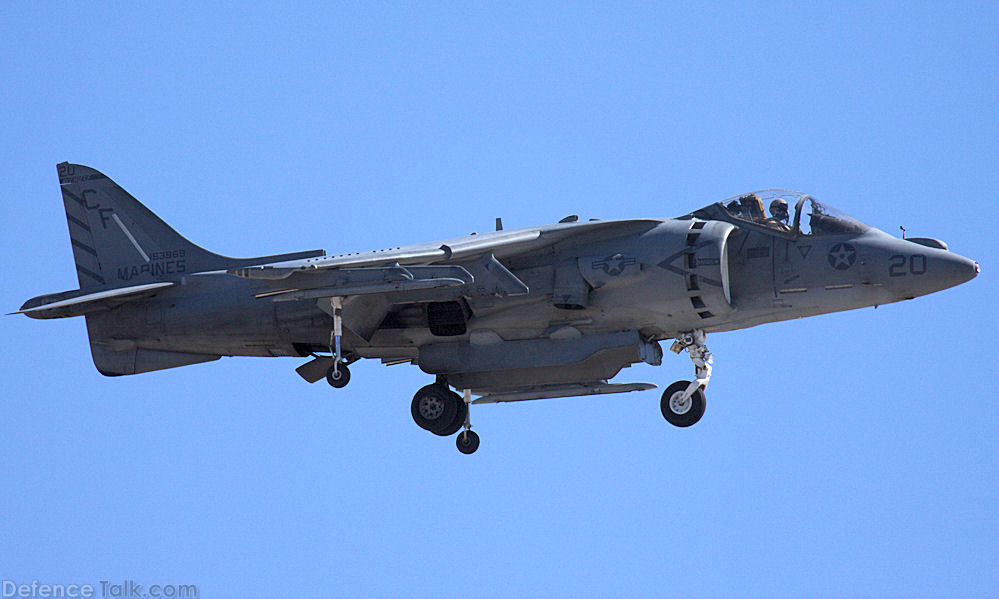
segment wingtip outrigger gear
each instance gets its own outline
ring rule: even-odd
[[[465,417],[463,426],[464,430],[457,435],[456,442],[456,446],[460,452],[467,455],[473,453],[478,449],[480,441],[479,436],[475,432],[471,430],[470,417],[470,412],[469,408],[472,402],[470,389],[463,389],[463,399],[465,406]]]
[[[341,343],[343,329],[342,325],[343,297],[335,296],[329,299],[332,311],[333,325],[330,337],[329,347],[333,362],[332,366],[328,369],[326,376],[328,383],[335,388],[344,388],[350,380],[350,373],[343,359]]]

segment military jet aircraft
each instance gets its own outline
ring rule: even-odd
[[[979,274],[977,263],[949,251],[945,242],[927,238],[898,239],[845,215],[809,195],[782,189],[740,195],[676,218],[580,222],[574,215],[551,225],[504,231],[498,218],[496,231],[444,241],[332,256],[321,250],[239,259],[211,253],[185,239],[105,175],[87,166],[61,163],[58,170],[80,289],[29,299],[18,312],[39,319],[85,316],[94,366],[105,376],[129,375],[216,360],[223,356],[312,357],[296,370],[310,384],[323,379],[337,389],[350,381],[349,365],[365,357],[388,364],[416,364],[435,380],[416,392],[410,408],[417,425],[439,436],[457,435],[458,450],[473,453],[480,439],[471,429],[468,405],[648,390],[653,383],[609,383],[625,367],[642,362],[659,366],[663,355],[659,341],[670,340],[673,353],[687,351],[696,368],[694,380],[673,382],[660,397],[661,414],[673,425],[686,428],[701,419],[713,364],[705,334],[910,299],[961,284]]]

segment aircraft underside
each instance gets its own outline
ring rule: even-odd
[[[496,232],[410,246],[329,256],[322,250],[240,259],[214,254],[188,241],[102,173],[88,167],[62,163],[58,171],[80,289],[29,299],[19,312],[38,319],[85,316],[94,364],[103,375],[129,375],[216,360],[224,356],[295,356],[312,358],[296,370],[306,380],[343,388],[350,382],[350,364],[367,357],[388,364],[414,364],[434,379],[415,393],[410,408],[417,425],[441,437],[458,433],[456,444],[462,453],[474,453],[480,441],[471,428],[470,405],[655,389],[652,383],[610,383],[619,372],[636,363],[662,364],[661,341],[672,340],[670,351],[689,354],[695,377],[669,385],[659,399],[663,417],[677,427],[691,426],[702,417],[713,364],[705,334],[915,298],[962,283],[978,275],[978,264],[949,251],[945,243],[931,238],[895,239],[799,192],[771,190],[736,197],[677,218],[581,222],[573,215],[556,224],[505,231],[498,220]]]

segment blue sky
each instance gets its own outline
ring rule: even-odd
[[[304,383],[293,371],[299,360],[242,358],[131,377],[104,379],[91,365],[83,320],[38,321],[4,316],[0,437],[0,579],[70,584],[132,579],[141,584],[198,584],[202,597],[435,596],[468,593],[484,596],[986,597],[999,589],[999,409],[996,402],[996,181],[999,174],[999,9],[993,3],[862,3],[394,4],[28,3],[0,5],[0,168],[5,174],[2,307],[11,312],[30,296],[77,287],[54,164],[71,160],[101,169],[197,244],[237,257],[309,249],[356,251],[489,230],[500,215],[508,228],[556,221],[571,212],[586,218],[671,217],[743,191],[767,187],[800,188],[887,232],[938,237],[982,264],[983,274],[969,284],[915,301],[712,336],[715,366],[705,418],[692,429],[674,430],[660,417],[657,392],[480,407],[472,413],[483,447],[471,458],[412,424],[408,401],[429,378],[417,369],[359,362],[345,391]],[[691,374],[690,360],[669,356],[661,368],[632,367],[615,380],[667,384]]]

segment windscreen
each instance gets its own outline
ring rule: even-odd
[[[804,196],[799,200],[796,211],[795,221],[800,234],[816,236],[849,233],[861,233],[867,230],[869,226],[832,207],[820,202],[809,196]]]
[[[817,200],[811,196],[796,191],[775,189],[758,191],[727,199],[720,204],[733,220],[748,222],[766,227],[779,232],[797,235],[815,236],[848,233],[859,233],[869,229],[867,225],[832,207]]]

